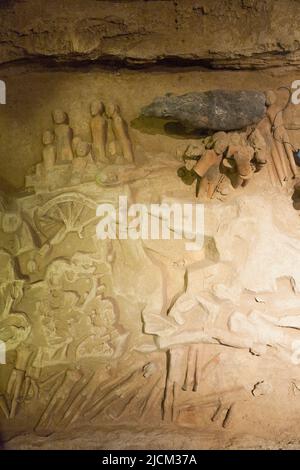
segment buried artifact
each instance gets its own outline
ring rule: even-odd
[[[219,90],[213,90],[204,92],[193,92],[178,96],[169,93],[162,97],[158,97],[149,105],[142,109],[142,115],[150,117],[170,118],[180,122],[189,128],[198,129],[223,130],[224,131],[240,129],[259,122],[265,116],[265,104],[266,98],[263,92],[251,90],[243,91]]]

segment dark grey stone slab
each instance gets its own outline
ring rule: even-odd
[[[219,90],[213,90],[205,92],[193,92],[178,96],[171,94],[156,98],[150,105],[142,109],[142,115],[163,118],[170,118],[180,122],[185,125],[197,129],[221,130],[226,131],[240,129],[256,123],[262,119],[265,113],[265,95],[263,92],[251,90],[243,91]]]

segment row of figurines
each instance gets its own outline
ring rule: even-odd
[[[43,164],[45,171],[49,170],[57,163],[69,162],[77,159],[83,159],[105,164],[111,163],[118,157],[122,161],[129,163],[134,162],[134,155],[132,143],[128,132],[128,128],[127,124],[121,115],[119,106],[115,104],[109,104],[106,108],[101,101],[93,101],[90,106],[90,111],[91,115],[90,126],[92,138],[92,143],[84,141],[79,137],[73,135],[73,131],[69,124],[68,114],[62,110],[58,109],[53,112],[52,115],[54,126],[54,130],[46,130],[43,134]],[[110,145],[108,151],[108,128],[109,122],[114,136],[114,140]]]

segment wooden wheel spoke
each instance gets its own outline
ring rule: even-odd
[[[69,222],[69,224],[73,225],[72,224],[72,213],[73,205],[73,201],[72,201],[65,203],[66,211],[66,217]]]
[[[61,216],[61,218],[64,223],[66,227],[69,227],[69,221],[64,213],[62,209],[59,205],[57,205],[57,209],[59,213]]]
[[[38,219],[42,222],[47,223],[57,223],[61,220],[59,219],[61,218],[53,216],[49,214],[46,214],[42,216]]]
[[[75,225],[80,216],[81,216],[84,209],[84,208],[83,204],[82,206],[80,206],[78,211],[75,214],[72,219],[73,226],[74,225]]]
[[[75,193],[70,193],[65,195],[60,195],[45,203],[43,207],[39,209],[35,216],[36,224],[41,233],[49,239],[52,244],[57,244],[61,242],[69,232],[76,232],[80,238],[85,227],[98,220],[97,216],[92,216],[93,212],[96,213],[96,206],[94,202],[83,195]]]

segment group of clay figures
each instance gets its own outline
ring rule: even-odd
[[[186,165],[178,170],[178,174],[186,184],[192,184],[196,179],[196,194],[206,195],[210,200],[217,191],[223,192],[221,187],[224,180],[224,176],[228,177],[233,187],[245,186],[255,172],[259,171],[266,163],[266,144],[261,134],[257,128],[249,132],[241,133],[235,132],[227,133],[223,131],[217,132],[202,141],[196,145],[189,145],[183,155],[183,159]]]
[[[73,161],[73,165],[79,169],[83,169],[86,163],[94,161],[97,164],[122,163],[132,163],[134,159],[132,143],[130,139],[126,122],[121,115],[119,106],[114,104],[110,104],[105,108],[101,101],[93,101],[90,106],[90,112],[91,116],[90,125],[92,139],[92,143],[84,141],[78,136],[73,136],[73,131],[69,124],[69,119],[67,113],[59,109],[55,110],[52,114],[54,126],[54,130],[46,130],[43,135],[43,166],[46,171],[50,170],[56,164],[69,162]],[[111,127],[113,138],[112,142],[108,142],[109,124]]]
[[[284,126],[283,113],[281,108],[277,103],[277,97],[273,91],[268,91],[266,95],[267,112],[265,117],[254,127],[250,127],[243,131],[237,132],[217,132],[212,135],[201,140],[195,145],[189,145],[185,150],[182,156],[185,166],[178,169],[178,174],[186,184],[191,184],[196,180],[196,195],[200,194],[211,199],[217,191],[224,195],[228,192],[229,180],[233,188],[246,185],[255,173],[259,171],[267,164],[268,175],[270,183],[274,186],[278,185],[283,186],[290,180],[297,176],[298,171],[293,154],[292,146],[289,141],[288,133]]]

